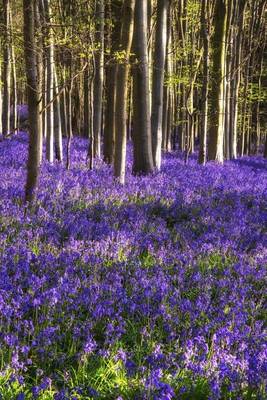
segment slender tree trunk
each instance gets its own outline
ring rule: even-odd
[[[234,66],[235,70],[235,76],[233,80],[233,129],[232,135],[231,148],[230,152],[233,159],[237,158],[238,131],[239,101],[238,103],[239,97],[240,86],[241,80],[241,64],[242,52],[243,30],[246,4],[247,0],[240,0],[239,5],[239,16],[238,31],[236,41],[235,62]]]
[[[211,97],[211,112],[208,149],[209,156],[209,160],[215,160],[221,163],[223,162],[223,149],[224,127],[224,113],[225,109],[224,104],[224,86],[225,64],[226,48],[225,44],[226,34],[226,25],[227,17],[226,0],[216,0],[214,21],[215,29],[212,40],[213,56],[212,55],[213,62],[212,73],[211,80],[212,78]]]
[[[100,157],[101,149],[101,141],[102,119],[103,95],[104,68],[104,0],[96,0],[96,32],[95,37],[98,48],[95,54],[95,68],[94,91],[94,118],[93,122],[94,126],[94,156]]]
[[[18,123],[17,102],[17,80],[16,65],[16,61],[14,45],[13,31],[12,12],[10,8],[9,13],[10,11],[10,31],[11,29],[10,36],[10,44],[11,54],[12,74],[12,105],[13,107],[12,120],[10,121],[11,125],[11,132],[16,133],[18,129]]]
[[[55,111],[54,121],[56,121],[55,126],[55,156],[57,161],[62,162],[63,160],[63,151],[62,134],[62,130],[61,113],[60,104],[59,87],[57,73],[55,65],[54,65],[53,69],[54,79],[54,85],[55,107]]]
[[[207,6],[207,0],[202,0],[201,21],[201,26],[202,30],[201,32],[204,50],[203,59],[204,60],[203,65],[203,75],[202,98],[201,123],[199,156],[198,160],[200,164],[205,164],[207,159],[207,145],[208,123],[208,94],[209,72],[209,40]]]
[[[71,80],[66,89],[67,110],[67,153],[66,168],[69,170],[71,166],[71,146],[73,134],[72,128],[73,130],[72,123],[72,91],[73,87],[72,80]],[[72,56],[70,56],[70,63],[69,67],[70,71],[70,78],[72,75]]]
[[[63,90],[63,92],[61,100],[61,110],[62,122],[63,134],[66,138],[68,135],[68,127],[67,108],[67,93],[66,86]],[[63,66],[62,77],[62,81],[65,82],[66,82],[66,66]]]
[[[89,107],[90,121],[89,119],[90,125],[90,129],[89,142],[87,158],[89,161],[89,169],[93,171],[94,165],[94,138],[93,127],[94,119],[93,121],[94,109],[93,84],[94,80],[95,69],[94,56],[93,58],[92,69],[91,78],[89,84]]]
[[[134,68],[134,81],[133,90],[134,94],[133,101],[133,132],[134,154],[133,174],[147,174],[153,171],[153,160],[152,151],[151,128],[150,109],[149,92],[149,69],[148,62],[147,39],[147,1],[137,1],[135,9],[134,50],[137,62]]]
[[[127,102],[129,70],[129,59],[132,42],[133,32],[134,16],[135,0],[125,0],[124,5],[119,51],[124,54],[125,60],[117,65],[116,94],[115,119],[115,147],[114,170],[115,175],[119,180],[121,184],[125,184],[126,154],[127,134],[126,130],[127,116]]]
[[[34,16],[35,30],[39,33],[37,43],[38,50],[36,54],[37,70],[37,79],[39,99],[39,109],[42,110],[45,104],[43,97],[43,82],[44,76],[43,59],[44,61],[43,54],[43,39],[40,34],[42,23],[43,23],[42,18],[42,4],[40,4],[40,0],[35,0],[34,5]],[[39,144],[39,166],[42,162],[43,148],[43,117],[40,113],[39,120],[39,130],[38,134]]]
[[[10,133],[11,99],[11,40],[10,17],[10,0],[3,0],[4,22],[4,60],[3,77],[4,85],[3,102],[2,125],[3,135],[5,136]]]
[[[161,166],[162,132],[163,124],[163,104],[164,70],[166,57],[167,39],[167,21],[169,5],[169,0],[158,0],[157,5],[157,12],[156,29],[154,53],[153,73],[152,96],[152,114],[151,118],[152,138],[152,145],[154,166],[159,170]]]
[[[90,108],[89,101],[89,92],[90,88],[89,83],[90,78],[89,71],[89,65],[88,65],[85,70],[84,73],[84,94],[83,92],[84,98],[84,114],[83,118],[84,122],[83,127],[83,135],[85,138],[89,138],[90,132],[90,126],[89,128],[90,121],[90,117],[89,113]]]
[[[110,42],[111,55],[107,61],[106,72],[106,98],[105,119],[104,130],[103,153],[103,157],[105,162],[109,164],[113,162],[114,157],[115,133],[115,110],[116,88],[115,84],[116,82],[116,64],[114,61],[115,52],[118,50],[118,44],[120,40],[120,30],[121,26],[120,23],[122,16],[121,10],[122,10],[121,4],[121,0],[111,0],[109,10],[109,18],[113,22],[110,35]]]
[[[40,126],[39,121],[40,121],[38,87],[38,76],[36,54],[35,32],[34,15],[34,0],[23,0],[24,30],[24,39],[25,59],[28,97],[29,119],[29,127],[30,131],[29,148],[27,168],[27,177],[25,193],[25,200],[28,202],[33,202],[35,195],[35,191],[38,185],[39,163],[39,150],[40,152],[39,143],[39,130]]]
[[[53,164],[54,158],[54,105],[53,101],[54,93],[54,44],[53,31],[50,25],[52,21],[51,19],[51,15],[50,0],[44,0],[45,11],[46,15],[47,31],[47,41],[48,43],[47,52],[47,104],[49,105],[46,111],[47,123],[46,151],[46,157],[49,162]]]
[[[164,151],[168,151],[168,116],[169,104],[170,94],[171,88],[166,84],[164,85],[163,86],[163,100],[162,113],[163,111],[162,120],[162,147]],[[167,76],[171,75],[172,71],[172,61],[171,57],[168,53],[168,50],[171,45],[171,23],[170,18],[167,18],[167,42],[166,49],[165,62],[165,66],[164,68]]]

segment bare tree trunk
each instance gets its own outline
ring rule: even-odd
[[[149,69],[148,62],[147,39],[147,1],[137,1],[135,9],[134,47],[134,51],[137,61],[134,70],[134,83],[133,90],[134,94],[133,107],[133,122],[134,126],[133,131],[134,155],[133,174],[147,174],[153,171],[153,160],[152,151],[151,128],[150,109],[149,92]]]
[[[10,17],[10,0],[3,0],[4,22],[4,60],[3,77],[4,85],[3,102],[2,125],[3,135],[5,136],[10,133],[11,99],[11,40]]]
[[[11,29],[10,36],[10,46],[11,54],[12,74],[12,102],[13,110],[11,124],[11,132],[16,133],[18,129],[18,123],[17,102],[17,82],[16,65],[16,61],[14,45],[13,30],[12,15],[12,11],[11,9],[9,10],[10,14],[10,31]]]
[[[104,67],[104,0],[96,0],[96,32],[95,37],[98,48],[95,54],[95,68],[94,91],[94,118],[93,122],[94,126],[94,156],[100,157],[101,151],[101,141],[102,119],[103,93]]]
[[[39,150],[40,152],[39,141],[40,116],[39,109],[38,82],[38,75],[36,55],[35,30],[34,15],[34,0],[23,0],[24,30],[24,41],[25,59],[27,83],[29,118],[30,135],[29,144],[29,148],[27,168],[27,178],[25,192],[25,200],[28,202],[32,202],[35,197],[35,191],[38,185],[39,163]]]
[[[39,109],[42,110],[45,104],[43,96],[44,72],[43,60],[44,62],[43,53],[43,37],[39,34],[37,42],[37,46],[38,50],[36,54],[37,70],[37,74],[38,78],[37,78],[39,98]],[[41,1],[35,0],[34,5],[35,30],[40,32],[43,21],[42,20],[42,11],[42,6]],[[41,165],[43,152],[43,117],[41,114],[39,117],[39,136],[38,134],[39,142],[39,165]]]
[[[89,123],[90,125],[89,118],[90,107],[89,104],[89,81],[90,77],[89,72],[89,65],[88,65],[85,70],[84,73],[84,90],[83,94],[84,98],[84,112],[83,118],[84,122],[83,125],[83,135],[85,138],[89,138],[90,130]]]
[[[155,40],[153,70],[152,99],[152,113],[151,118],[152,140],[152,145],[154,166],[159,170],[161,166],[162,132],[163,124],[163,97],[164,75],[165,62],[166,58],[167,38],[167,21],[169,5],[170,5],[169,0],[157,0],[157,7],[156,32]]]
[[[113,22],[112,27],[110,27],[111,32],[110,35],[110,44],[111,54],[107,61],[106,70],[106,99],[105,116],[103,150],[103,157],[105,162],[109,164],[113,162],[114,157],[115,135],[115,107],[116,89],[115,85],[116,79],[116,64],[114,61],[115,52],[118,50],[118,45],[120,38],[120,21],[122,17],[122,13],[121,0],[111,0],[109,6],[109,19]]]
[[[66,168],[69,170],[71,166],[71,144],[73,135],[72,128],[73,130],[72,123],[72,90],[73,86],[71,81],[68,85],[66,90],[67,110],[67,155]],[[72,56],[70,56],[70,78],[72,75]]]
[[[214,21],[215,29],[212,40],[213,56],[212,80],[211,95],[211,113],[209,135],[209,141],[208,148],[209,160],[215,160],[221,163],[223,162],[223,148],[224,126],[224,113],[225,109],[224,104],[224,85],[225,65],[226,45],[225,47],[227,14],[226,5],[226,0],[216,0]]]
[[[117,65],[116,94],[115,119],[115,147],[114,170],[115,177],[119,178],[119,183],[124,184],[125,182],[126,156],[127,133],[126,131],[127,115],[127,102],[128,88],[129,68],[130,70],[129,60],[133,34],[134,16],[135,0],[125,0],[124,5],[122,25],[119,50],[124,54],[125,60]]]
[[[54,93],[54,44],[53,31],[50,25],[52,21],[51,18],[50,0],[44,0],[46,19],[47,28],[46,32],[48,45],[47,50],[47,103],[49,105],[46,111],[47,123],[46,151],[46,157],[49,162],[53,164],[54,158],[54,105],[53,101]]]
[[[201,24],[202,32],[201,32],[203,43],[204,51],[203,58],[204,62],[203,67],[203,75],[202,98],[202,109],[200,135],[200,143],[199,156],[198,160],[200,164],[205,164],[207,159],[207,145],[208,123],[208,94],[209,72],[209,42],[208,21],[208,17],[207,0],[202,0],[201,20]]]
[[[55,65],[54,65],[53,69],[54,79],[54,87],[55,105],[55,109],[56,111],[54,120],[56,120],[55,127],[55,156],[57,161],[62,162],[63,160],[63,151],[62,134],[62,130],[61,113],[60,104],[59,87],[57,73]]]

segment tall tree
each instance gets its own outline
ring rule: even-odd
[[[202,0],[201,17],[201,33],[203,44],[204,51],[203,58],[203,75],[202,98],[201,100],[202,104],[201,126],[200,137],[199,160],[199,164],[205,164],[207,157],[207,151],[208,117],[208,95],[209,73],[209,44],[208,17],[209,19],[208,10],[208,0]]]
[[[232,122],[231,127],[230,153],[230,158],[237,158],[238,127],[238,123],[239,103],[238,103],[241,80],[241,63],[243,43],[243,33],[245,17],[245,11],[247,0],[240,0],[237,7],[237,20],[238,24],[237,33],[234,42],[234,51],[233,68],[232,81],[231,104],[231,118]]]
[[[25,192],[25,200],[29,202],[33,201],[35,196],[35,192],[38,182],[40,150],[39,141],[40,118],[38,86],[38,75],[36,55],[35,29],[34,14],[34,2],[37,0],[23,0],[24,30],[24,42],[25,60],[27,85],[29,116],[29,131],[30,135],[29,142],[28,160],[27,167],[27,178]]]
[[[11,37],[10,14],[10,0],[3,0],[4,22],[4,58],[3,79],[4,83],[3,98],[3,104],[2,109],[3,107],[2,120],[2,130],[4,136],[10,133],[10,126],[11,104]]]
[[[121,184],[125,183],[126,153],[127,133],[126,129],[127,125],[127,106],[128,84],[129,71],[130,67],[129,63],[129,59],[132,42],[133,32],[134,16],[135,0],[124,0],[123,15],[120,39],[120,43],[118,51],[122,55],[123,59],[117,66],[116,79],[115,126],[115,147],[114,170],[115,177],[118,177]]]
[[[133,135],[134,153],[133,174],[147,174],[153,171],[152,141],[151,136],[150,100],[149,91],[149,74],[147,40],[147,1],[136,1],[134,24],[134,53],[136,58],[136,62],[134,67],[133,88]]]
[[[164,74],[166,56],[167,40],[167,23],[168,11],[170,4],[170,0],[158,0],[157,3],[156,31],[155,36],[155,41],[153,58],[153,73],[152,96],[152,114],[151,118],[152,138],[153,161],[156,168],[160,170],[161,164],[162,132],[163,126],[163,96]]]
[[[46,151],[46,157],[49,162],[53,164],[54,158],[54,104],[53,100],[54,94],[54,39],[53,35],[52,22],[51,7],[50,0],[44,0],[44,8],[46,16],[46,21],[47,49],[47,84],[46,88],[47,96],[47,101],[48,107],[46,111],[47,123]]]
[[[219,162],[223,162],[223,149],[224,127],[224,82],[225,68],[226,46],[225,42],[226,36],[227,8],[227,0],[216,0],[214,15],[214,32],[212,38],[212,60],[211,83],[210,99],[211,107],[208,150],[209,160],[215,160]]]
[[[115,110],[116,88],[116,74],[117,72],[115,56],[120,42],[121,26],[120,22],[122,17],[122,0],[110,0],[108,4],[108,18],[110,22],[108,26],[109,31],[108,36],[109,37],[108,42],[109,50],[110,54],[106,58],[106,85],[106,96],[105,115],[103,149],[103,157],[105,162],[109,164],[113,162],[114,157],[115,135]]]
[[[96,9],[95,13],[96,23],[96,31],[95,38],[97,49],[95,53],[95,66],[94,89],[94,115],[93,119],[94,139],[94,156],[100,157],[101,149],[101,141],[102,119],[103,97],[104,66],[104,9],[104,0],[96,0]]]

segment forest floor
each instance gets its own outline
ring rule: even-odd
[[[267,231],[267,163],[261,158],[246,158],[220,166],[212,163],[203,168],[192,158],[186,167],[178,154],[165,155],[161,172],[148,177],[132,177],[129,162],[126,186],[122,187],[114,182],[111,168],[97,160],[95,171],[89,171],[86,162],[86,141],[76,138],[73,143],[71,171],[59,164],[42,166],[37,203],[32,213],[25,213],[23,195],[26,170],[27,136],[21,135],[0,143],[0,376],[0,396],[2,400],[44,399],[91,399],[266,399],[267,356],[264,303],[266,291]]]

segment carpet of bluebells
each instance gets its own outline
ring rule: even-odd
[[[27,145],[27,135],[22,134],[0,142],[0,398],[4,400],[125,399],[266,399],[267,357],[266,311],[267,219],[267,164],[261,157],[245,158],[221,166],[211,163],[205,167],[198,166],[193,156],[186,167],[178,153],[165,155],[162,171],[148,177],[131,177],[129,160],[127,182],[124,188],[113,182],[112,169],[98,160],[94,172],[89,171],[86,162],[86,141],[78,138],[73,141],[71,170],[67,171],[63,165],[43,163],[37,201],[34,210],[26,212],[23,202]]]

